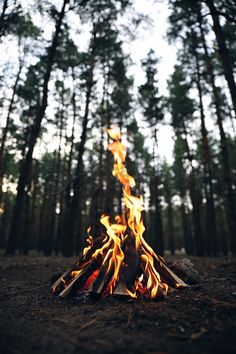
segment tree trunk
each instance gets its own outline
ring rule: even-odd
[[[175,251],[175,244],[174,227],[173,212],[173,208],[170,195],[169,196],[169,191],[166,191],[167,195],[167,221],[168,239],[168,248],[169,248],[172,255],[174,255]]]
[[[38,245],[37,249],[40,253],[43,249],[44,238],[45,224],[45,216],[47,212],[48,207],[48,203],[47,186],[45,181],[43,188],[42,197],[42,202],[40,210],[39,223],[39,228],[38,235],[39,233],[38,241]]]
[[[163,256],[165,247],[164,246],[163,224],[162,215],[162,210],[160,200],[160,191],[161,177],[159,161],[159,156],[157,156],[158,143],[157,138],[157,128],[155,127],[153,134],[153,160],[156,166],[154,169],[153,173],[152,190],[154,197],[154,201],[155,211],[154,220],[153,241],[153,245],[154,251]]]
[[[40,189],[40,185],[38,180],[39,176],[39,164],[37,160],[35,160],[34,163],[34,171],[32,180],[33,184],[32,189],[33,189],[32,194],[32,198],[30,214],[30,221],[31,219],[30,228],[30,232],[33,237],[32,246],[33,244],[33,249],[37,249],[39,231],[38,230],[39,225],[38,224],[38,212],[37,197]]]
[[[113,168],[113,158],[111,152],[107,150],[106,153],[105,164],[106,168],[105,175],[107,190],[106,189],[105,204],[105,210],[106,214],[111,216],[112,218],[114,215],[114,200],[117,193],[116,192],[116,179],[114,179],[111,172]],[[110,112],[107,112],[106,117],[106,125],[109,129],[110,127],[112,122],[111,121],[111,116]],[[119,214],[121,207],[120,204],[117,211],[115,212]],[[120,197],[120,185],[119,183],[118,190],[118,194]],[[107,146],[109,143],[109,137],[107,133]]]
[[[69,141],[67,142],[68,146],[70,143],[70,149],[69,154],[64,163],[65,169],[66,183],[65,192],[61,194],[60,201],[60,212],[59,216],[57,233],[56,240],[56,246],[55,248],[56,254],[63,250],[62,243],[63,235],[66,235],[67,230],[66,229],[66,221],[67,213],[70,207],[71,200],[72,182],[72,164],[74,153],[75,141],[75,126],[77,115],[77,113],[75,87],[73,87],[73,91],[71,100],[73,112],[73,119],[71,137],[68,138]],[[73,82],[75,82],[75,77],[72,69],[72,74]]]
[[[184,243],[185,250],[188,255],[192,255],[194,254],[194,250],[192,233],[189,220],[189,214],[187,213],[186,212],[185,192],[180,191],[181,202],[180,209],[180,214],[182,226],[183,233]]]
[[[9,221],[11,213],[11,205],[10,196],[11,192],[9,186],[8,189],[6,193],[4,193],[3,202],[3,214],[1,215],[0,222],[0,249],[4,249],[6,246],[7,236],[9,224]]]
[[[231,173],[229,161],[229,156],[225,132],[223,126],[223,119],[220,106],[220,99],[218,89],[216,86],[214,72],[211,60],[209,55],[204,33],[202,25],[202,21],[199,16],[199,26],[205,57],[206,64],[209,76],[210,83],[212,87],[214,101],[215,111],[216,109],[217,124],[219,129],[220,137],[220,146],[222,158],[225,193],[227,204],[227,214],[228,224],[231,242],[231,250],[234,255],[236,255],[236,237],[235,239],[236,221],[235,199],[232,183]]]
[[[77,157],[77,164],[74,177],[73,184],[73,196],[69,207],[67,212],[66,219],[66,232],[63,236],[63,252],[64,256],[69,256],[73,255],[74,251],[79,252],[81,248],[81,232],[82,228],[81,211],[81,188],[82,184],[83,164],[83,157],[85,149],[85,145],[87,137],[87,128],[89,117],[89,113],[91,97],[92,89],[94,83],[93,78],[94,74],[95,58],[95,46],[96,32],[94,32],[90,47],[91,51],[90,57],[89,70],[87,82],[87,87],[86,95],[85,108],[82,125],[82,131],[80,139],[80,143],[78,144]]]
[[[62,143],[64,124],[64,91],[60,97],[61,101],[61,109],[59,109],[58,116],[59,121],[57,128],[59,132],[59,145],[57,153],[55,166],[53,176],[53,191],[50,196],[50,218],[47,243],[48,247],[44,249],[44,253],[47,257],[52,254],[56,241],[55,239],[56,231],[57,216],[56,211],[58,199],[58,195],[63,192],[59,189],[59,183],[61,171],[61,155]]]
[[[215,34],[219,49],[219,55],[222,62],[224,73],[225,78],[228,84],[229,89],[231,96],[234,109],[234,110],[236,114],[236,85],[234,79],[233,69],[231,60],[230,55],[228,49],[226,45],[225,35],[223,30],[220,24],[217,8],[216,8],[213,0],[205,0],[205,2],[209,9],[213,22],[213,29]]]
[[[212,166],[209,148],[208,135],[205,123],[205,117],[203,103],[202,98],[202,94],[201,77],[198,56],[197,52],[195,51],[196,66],[197,72],[197,76],[196,81],[198,92],[199,98],[199,102],[201,125],[201,135],[203,155],[204,184],[205,193],[206,199],[206,207],[207,229],[207,240],[208,238],[207,247],[207,252],[208,256],[216,256],[217,250],[217,233],[215,213],[214,196],[212,180],[213,179]]]
[[[106,122],[106,113],[107,115],[106,108],[107,84],[107,82],[105,70],[103,70],[103,79],[104,77],[103,91],[101,103],[100,108],[100,132],[101,136],[100,140],[99,157],[99,178],[98,187],[100,191],[99,202],[99,211],[100,215],[105,212],[104,183],[105,182],[104,175],[104,145],[105,135],[104,137]]]
[[[1,136],[0,155],[0,202],[1,204],[2,194],[2,185],[4,174],[4,153],[7,136],[9,130],[10,120],[13,109],[16,93],[17,88],[23,66],[23,62],[21,60],[20,63],[18,71],[15,80],[12,90],[12,94],[8,110],[5,127],[3,129],[2,138]]]
[[[48,51],[46,70],[43,81],[42,100],[37,112],[32,128],[31,133],[29,140],[28,149],[25,159],[22,163],[20,173],[17,190],[17,194],[14,207],[10,231],[7,245],[6,254],[10,255],[15,253],[16,247],[16,243],[18,228],[21,223],[21,212],[24,202],[25,188],[28,182],[32,163],[32,157],[35,145],[40,132],[41,126],[42,121],[47,107],[48,95],[48,86],[58,43],[59,35],[61,31],[62,24],[65,13],[65,8],[69,1],[70,0],[64,0],[62,6],[61,11],[56,22],[55,33],[53,37],[52,43]]]
[[[193,158],[189,147],[187,135],[187,131],[184,123],[183,121],[184,137],[185,146],[186,148],[187,158],[190,164],[191,170],[189,177],[189,182],[190,196],[193,209],[192,208],[193,224],[194,235],[195,245],[195,251],[197,256],[203,256],[204,254],[204,246],[202,234],[201,219],[201,210],[202,198],[200,192],[197,190],[195,174],[194,169],[192,164]]]
[[[154,183],[153,187],[154,191],[154,202],[155,208],[153,238],[153,245],[154,251],[161,255],[165,254],[164,253],[164,244],[163,229],[163,225],[161,208],[159,190],[160,180],[160,176],[156,174],[154,177]]]
[[[2,10],[0,17],[0,40],[2,36],[4,36],[5,31],[4,24],[4,19],[6,11],[8,7],[8,0],[4,0]]]
[[[30,233],[30,228],[32,220],[30,220],[30,195],[29,195],[31,187],[31,181],[29,181],[25,195],[24,207],[23,212],[23,225],[22,230],[19,230],[19,247],[20,253],[24,254],[22,255],[27,255],[29,251]]]

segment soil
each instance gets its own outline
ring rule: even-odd
[[[204,354],[211,353],[234,354],[236,346],[236,337],[235,333],[236,325],[235,316],[236,280],[236,260],[231,258],[190,258],[201,277],[199,284],[180,291],[170,291],[165,299],[156,302],[140,300],[123,300],[115,298],[108,298],[96,300],[86,299],[73,299],[61,300],[50,294],[50,279],[55,273],[64,271],[74,263],[75,259],[67,259],[59,257],[44,258],[31,256],[25,257],[0,257],[0,353],[4,354],[91,353],[139,353],[150,354],[199,353]]]

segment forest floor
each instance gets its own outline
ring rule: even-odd
[[[67,259],[59,257],[0,257],[0,350],[1,354],[95,353],[139,353],[150,354],[199,353],[203,354],[212,353],[235,354],[236,342],[235,300],[236,296],[236,260],[231,258],[191,258],[202,279],[198,286],[180,291],[171,291],[164,300],[156,302],[137,300],[124,300],[109,298],[84,302],[72,299],[62,301],[50,294],[50,279],[55,273],[63,271],[72,265],[75,259]]]

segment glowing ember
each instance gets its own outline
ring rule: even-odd
[[[121,142],[121,135],[119,129],[108,129],[107,131],[112,141],[108,146],[114,157],[113,174],[123,186],[123,193],[125,208],[124,214],[116,217],[116,223],[111,223],[108,215],[102,215],[100,221],[104,228],[104,233],[101,234],[100,239],[94,240],[90,233],[90,227],[88,230],[88,246],[84,249],[82,258],[75,264],[73,268],[62,275],[52,287],[52,292],[58,294],[62,297],[66,297],[73,289],[78,291],[85,290],[100,294],[104,296],[111,295],[127,295],[133,298],[140,297],[156,298],[159,295],[166,295],[168,288],[168,284],[175,288],[186,286],[186,284],[173,273],[167,266],[164,260],[153,251],[143,238],[143,234],[145,230],[141,214],[144,209],[142,196],[138,197],[132,195],[131,188],[135,186],[135,181],[133,177],[129,175],[125,166],[126,152],[126,148]]]

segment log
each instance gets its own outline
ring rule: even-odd
[[[134,288],[140,267],[140,258],[142,250],[141,246],[140,246],[138,251],[136,250],[135,243],[135,238],[131,235],[125,240],[124,245],[124,252],[125,256],[124,263],[123,267],[121,268],[120,277],[119,281],[118,281],[113,293],[114,295],[123,296],[129,295],[127,289],[132,293],[134,293]]]
[[[98,276],[96,280],[94,281],[92,289],[92,293],[99,295],[102,295],[106,289],[112,277],[113,273],[113,266],[108,272],[108,269],[109,259],[101,268]]]
[[[158,255],[158,258],[156,258],[155,267],[159,274],[162,282],[165,283],[171,287],[176,288],[184,288],[188,286],[186,283],[175,274],[174,273],[167,265],[163,259],[161,259]]]
[[[92,273],[98,269],[102,262],[102,261],[97,259],[93,259],[88,265],[84,267],[82,271],[78,275],[74,277],[70,283],[60,292],[59,296],[63,298],[67,298],[69,296],[67,295],[72,295],[75,291],[80,289],[85,284],[87,280],[92,274]]]
[[[120,297],[130,297],[130,295],[127,290],[127,287],[124,281],[122,280],[120,280],[117,284],[113,292],[113,295]]]
[[[89,262],[92,258],[93,253],[97,250],[96,249],[100,248],[102,244],[102,238],[100,237],[101,238],[97,238],[93,241],[93,245],[86,255],[82,255],[79,259],[70,269],[63,273],[51,287],[51,291],[52,293],[57,295],[61,293],[64,288],[65,284],[66,283],[70,282],[72,278],[71,273],[71,272],[79,270],[83,268],[87,262]]]

